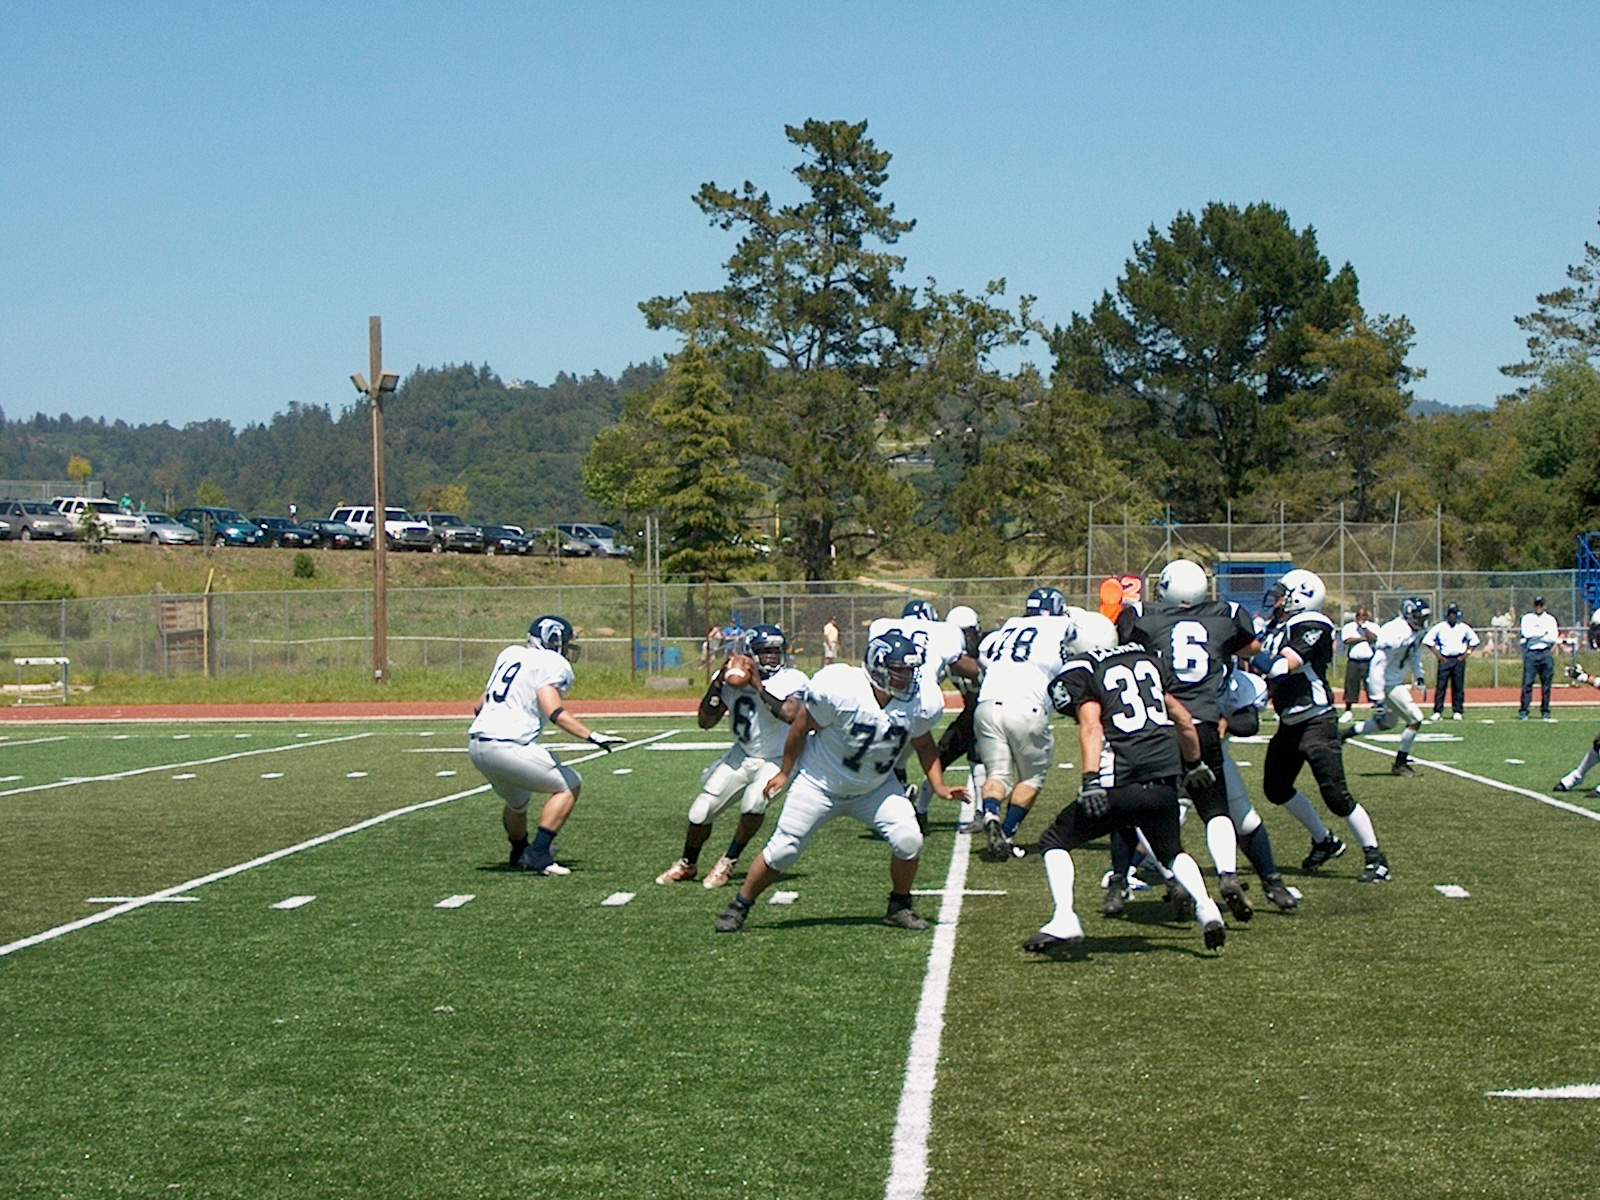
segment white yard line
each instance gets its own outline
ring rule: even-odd
[[[19,741],[0,741],[0,749],[57,742],[66,740],[67,735],[58,735],[54,736],[33,738]]]
[[[1412,757],[1409,761],[1414,764],[1424,766],[1500,790],[1530,798],[1550,807],[1595,821],[1600,821],[1600,812],[1584,808],[1529,789],[1518,787],[1493,778],[1475,774],[1453,766],[1420,758]],[[1371,752],[1389,756],[1392,752],[1386,747],[1378,747],[1366,744],[1359,740],[1352,739],[1345,744]]]
[[[943,896],[909,1050],[906,1072],[893,1136],[891,1165],[886,1185],[885,1200],[922,1200],[928,1176],[928,1145],[931,1128],[932,1105],[958,924],[964,897],[971,842],[970,834],[960,833],[956,839],[943,891]]]
[[[303,851],[314,848],[403,816],[490,791],[490,785],[486,783],[470,789],[389,811],[346,827],[164,889],[146,896],[135,898],[87,917],[0,946],[0,957],[62,936],[217,881],[225,879]],[[679,730],[670,730],[651,738],[618,746],[612,754],[673,735]],[[568,765],[580,764],[602,756],[607,751],[598,750],[570,761]],[[290,749],[320,744],[314,741],[276,749]]]
[[[370,734],[364,732],[313,741],[301,741],[279,746],[242,751],[203,759],[163,764],[103,775],[86,777],[75,777],[50,783],[0,791],[0,797],[5,797],[95,782],[115,781],[146,774],[188,767],[214,764],[254,756],[298,750],[368,738]]]

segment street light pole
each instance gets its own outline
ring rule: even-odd
[[[358,373],[350,377],[355,387],[369,398],[372,421],[371,445],[373,465],[373,556],[374,574],[373,597],[373,677],[375,683],[386,683],[388,678],[386,576],[386,515],[383,398],[397,390],[399,376],[382,370],[382,346],[381,317],[374,315],[369,318],[369,362],[372,383]]]

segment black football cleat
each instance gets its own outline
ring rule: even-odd
[[[1385,856],[1377,847],[1365,850],[1365,867],[1357,878],[1360,883],[1386,883],[1391,881],[1390,869]]]
[[[1012,858],[1012,848],[1010,840],[1005,834],[1001,820],[996,814],[986,813],[984,817],[984,829],[987,841],[986,857],[991,861],[1003,862]]]
[[[1027,952],[1054,958],[1074,957],[1082,954],[1085,946],[1085,939],[1081,934],[1074,937],[1060,937],[1045,932],[1041,930],[1029,936],[1023,943],[1023,949]]]
[[[1237,921],[1247,923],[1252,919],[1254,911],[1244,892],[1244,888],[1236,873],[1219,874],[1219,892],[1224,902]]]
[[[1124,913],[1129,899],[1129,892],[1126,876],[1114,873],[1106,888],[1102,909],[1103,916],[1109,918],[1121,917]]]
[[[715,921],[714,930],[719,933],[733,933],[740,932],[744,925],[750,908],[730,903]]]
[[[1220,917],[1202,927],[1205,949],[1213,951],[1220,951],[1224,946],[1226,939],[1226,927]]]
[[[1282,911],[1291,911],[1298,908],[1300,902],[1288,889],[1281,875],[1275,874],[1263,880],[1263,890],[1267,900]]]
[[[1173,919],[1185,923],[1196,920],[1196,902],[1183,887],[1174,881],[1168,883],[1164,899],[1172,910]]]
[[[928,930],[929,922],[910,908],[900,909],[891,909],[885,916],[882,923],[887,926],[918,932]]]
[[[1317,870],[1330,861],[1346,853],[1346,845],[1331,831],[1325,840],[1313,843],[1311,849],[1302,862],[1302,869],[1307,870]]]
[[[1418,774],[1413,766],[1408,762],[1396,761],[1391,768],[1391,775],[1402,777],[1414,777]]]

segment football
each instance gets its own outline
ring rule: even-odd
[[[754,661],[748,656],[734,653],[728,660],[723,670],[723,682],[732,687],[741,687],[749,685],[754,677],[755,669]]]

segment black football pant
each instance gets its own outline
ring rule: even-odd
[[[1451,689],[1452,695],[1451,699],[1453,712],[1459,714],[1463,712],[1466,659],[1464,655],[1451,658],[1440,658],[1436,680],[1433,712],[1442,713],[1444,706],[1447,687]]]
[[[939,760],[942,766],[948,767],[965,755],[972,764],[979,761],[975,755],[975,732],[974,727],[976,703],[970,700],[945,730],[940,739],[937,748]]]
[[[1337,816],[1347,817],[1356,804],[1348,788],[1344,771],[1337,719],[1331,711],[1303,722],[1281,723],[1269,742],[1265,758],[1263,790],[1267,800],[1274,805],[1283,805],[1293,798],[1301,766],[1309,766],[1326,807]]]
[[[1039,850],[1041,854],[1053,849],[1073,850],[1108,834],[1122,830],[1130,835],[1141,829],[1162,865],[1168,867],[1182,850],[1179,821],[1177,780],[1171,778],[1122,785],[1108,790],[1109,807],[1104,816],[1096,818],[1087,817],[1076,800],[1059,813],[1040,839]]]

